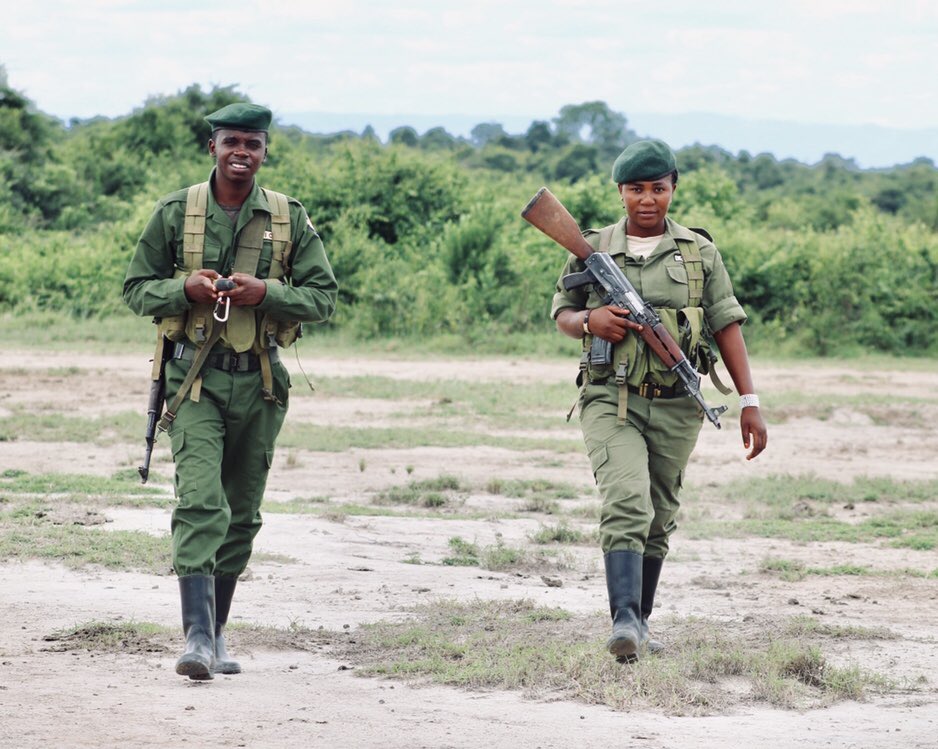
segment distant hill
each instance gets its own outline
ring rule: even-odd
[[[910,162],[922,156],[938,163],[938,128],[900,129],[866,125],[826,125],[750,119],[703,113],[674,115],[649,113],[626,113],[629,127],[643,136],[662,138],[676,148],[696,143],[719,146],[735,154],[744,149],[753,155],[766,152],[780,159],[792,158],[807,164],[817,163],[826,153],[836,153],[863,168],[887,167]],[[510,133],[524,133],[534,119],[550,120],[552,117],[448,114],[432,115],[393,115],[358,113],[286,112],[278,115],[279,122],[296,125],[313,133],[328,133],[349,130],[359,133],[369,124],[384,141],[390,131],[400,126],[409,125],[421,133],[433,127],[441,126],[454,135],[467,136],[473,127],[482,122],[500,122]]]

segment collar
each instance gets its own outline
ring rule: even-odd
[[[242,205],[242,209],[236,229],[238,230],[249,221],[255,211],[262,211],[270,214],[271,210],[264,191],[260,188],[255,177],[252,188]],[[219,206],[214,195],[214,189],[216,170],[214,166],[209,177],[209,186],[206,216],[214,216],[219,220],[230,224],[230,219]],[[243,211],[246,206],[249,211]]]
[[[664,235],[655,250],[649,257],[653,257],[663,252],[672,251],[677,248],[677,241],[695,241],[694,235],[690,230],[675,222],[671,218],[666,216]],[[609,251],[610,255],[619,254],[627,254],[627,217],[623,217],[616,225],[610,243]]]

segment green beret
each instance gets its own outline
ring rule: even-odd
[[[629,182],[656,180],[677,170],[675,155],[666,143],[660,140],[642,140],[629,145],[616,159],[612,168],[612,179],[617,185]]]
[[[238,102],[226,106],[208,115],[204,118],[211,126],[213,131],[222,128],[226,128],[244,131],[260,131],[267,132],[271,123],[272,115],[271,111],[264,107],[253,104]]]

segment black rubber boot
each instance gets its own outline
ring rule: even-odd
[[[175,667],[176,673],[194,680],[213,680],[214,658],[215,647],[214,642],[215,589],[214,577],[209,575],[188,575],[179,578],[183,627],[186,639],[185,653],[178,659]]]
[[[655,595],[663,564],[664,558],[644,556],[643,561],[641,611],[641,622],[642,644],[650,653],[655,654],[664,650],[665,646],[660,642],[650,638],[648,619],[652,612]]]
[[[224,627],[227,622],[233,596],[237,581],[237,577],[215,577],[215,604],[216,608],[215,625],[215,672],[223,674],[237,674],[242,672],[240,664],[229,657],[223,632]]]
[[[631,551],[613,551],[605,554],[605,566],[607,587],[613,624],[612,634],[607,643],[607,649],[621,662],[631,662],[637,660],[641,639],[642,555]]]

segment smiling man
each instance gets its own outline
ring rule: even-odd
[[[207,181],[161,198],[137,245],[124,282],[123,299],[135,313],[153,317],[160,330],[154,368],[154,380],[164,360],[167,409],[159,424],[169,432],[175,468],[176,505],[171,522],[173,563],[179,582],[186,647],[176,666],[177,673],[198,680],[211,679],[215,673],[240,673],[240,665],[228,657],[223,634],[238,577],[250,559],[253,541],[261,526],[260,508],[276,440],[288,408],[289,376],[279,359],[279,348],[293,344],[303,323],[325,322],[335,309],[337,285],[321,241],[302,205],[296,200],[258,186],[254,177],[266,158],[271,111],[256,105],[236,102],[206,117],[213,130],[207,148],[217,163]]]

